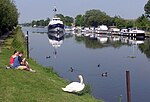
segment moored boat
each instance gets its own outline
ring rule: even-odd
[[[64,27],[63,20],[62,22],[60,18],[56,16],[55,12],[57,11],[56,8],[52,11],[54,11],[54,16],[50,22],[49,21],[48,28],[48,34],[51,34],[51,36],[54,36],[58,38],[58,37],[62,37],[64,34]]]
[[[121,34],[122,36],[126,36],[131,37],[144,39],[145,37],[145,31],[137,29],[138,28],[134,29],[133,28],[131,29],[123,29],[121,30]]]
[[[64,25],[62,21],[61,21],[59,17],[56,16],[55,15],[49,23],[48,28],[48,32],[55,33],[63,33],[64,31]]]

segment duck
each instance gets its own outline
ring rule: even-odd
[[[51,58],[51,56],[46,56],[46,59]]]
[[[84,76],[80,75],[78,77],[80,81],[81,82],[73,82],[69,84],[64,88],[62,88],[63,91],[72,93],[75,92],[79,92],[83,90],[85,86],[85,84],[83,82],[83,77]]]
[[[100,67],[100,64],[99,64],[96,66]]]
[[[71,66],[70,68],[70,72],[73,72],[74,70]]]
[[[108,77],[107,76],[108,73],[106,72],[101,74],[103,78],[104,77]]]

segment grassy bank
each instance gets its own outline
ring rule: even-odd
[[[37,71],[36,73],[32,73],[32,72],[18,70],[12,69],[5,69],[3,68],[4,66],[9,64],[9,58],[15,49],[21,50],[25,51],[24,41],[22,35],[22,33],[20,29],[16,29],[18,30],[8,38],[7,39],[3,45],[2,50],[2,51],[0,54],[0,101],[3,102],[98,102],[96,101],[100,102],[102,101],[97,100],[87,93],[83,94],[80,96],[75,94],[67,93],[62,91],[61,88],[62,87],[66,86],[67,82],[63,79],[57,76],[57,75],[52,69],[48,68],[46,68],[38,64],[30,58],[28,61],[30,63],[31,67]]]

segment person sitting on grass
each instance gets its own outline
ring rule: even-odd
[[[14,67],[13,66],[14,61],[15,57],[19,54],[19,51],[17,50],[15,50],[13,54],[10,58],[10,68]]]
[[[21,53],[19,53],[15,58],[14,60],[13,67],[14,68],[22,70],[27,70],[28,71],[35,72],[35,70],[33,70],[28,66],[23,64],[23,63],[21,59],[23,58],[20,58],[24,55]]]
[[[21,65],[26,66],[29,68],[29,64],[28,63],[26,60],[26,58],[23,58],[22,60],[22,58],[24,54],[25,53],[21,52],[20,51],[18,59]]]

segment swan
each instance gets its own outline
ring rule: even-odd
[[[77,76],[79,77],[80,82],[73,82],[69,84],[64,88],[62,88],[63,91],[70,92],[78,92],[83,90],[85,86],[84,82],[83,84],[83,79],[82,75]]]

